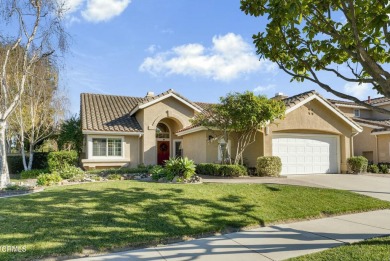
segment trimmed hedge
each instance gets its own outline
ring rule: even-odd
[[[365,157],[361,156],[354,156],[356,157],[352,157],[348,158],[347,162],[348,168],[349,173],[355,174],[362,173],[367,173],[368,161]]]
[[[196,166],[196,173],[202,175],[220,176],[229,177],[247,176],[247,168],[241,165],[227,165],[208,163],[201,163]]]
[[[203,163],[196,165],[196,173],[200,175],[204,175],[219,176],[219,168],[222,166],[219,164],[206,163]]]
[[[112,174],[132,174],[143,173],[147,173],[150,171],[151,167],[149,166],[145,167],[133,168],[127,168],[123,167],[123,168],[102,169],[98,169],[88,170],[87,173],[94,174],[101,174],[105,175]]]
[[[367,171],[370,173],[379,173],[379,169],[378,165],[374,164],[370,164],[372,165],[368,165]]]
[[[50,152],[48,156],[48,167],[51,172],[59,170],[64,167],[67,166],[77,166],[78,158],[77,152],[75,151],[60,151],[56,152]]]
[[[8,155],[7,158],[8,166],[10,174],[20,174],[24,169],[21,155]],[[33,158],[34,156],[33,160],[32,169],[46,169],[48,166],[47,158],[49,153],[47,152],[35,152]],[[28,161],[28,157],[26,157],[27,162]]]
[[[256,174],[259,176],[271,176],[276,177],[280,176],[280,175],[282,168],[282,163],[280,158],[276,156],[263,156],[257,158],[256,171],[257,169]]]
[[[21,171],[21,179],[33,179],[37,178],[40,174],[44,174],[48,173],[48,170],[46,169],[33,169],[24,171],[26,170]]]

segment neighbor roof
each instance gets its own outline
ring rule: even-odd
[[[376,126],[379,128],[380,127],[390,128],[390,120],[379,120],[363,118],[359,118],[355,117],[354,120],[359,123],[371,125]]]

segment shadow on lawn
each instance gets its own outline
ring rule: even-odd
[[[264,225],[262,220],[242,211],[244,207],[248,209],[254,207],[248,204],[244,206],[238,204],[228,205],[224,201],[240,202],[240,197],[232,195],[225,199],[211,200],[184,197],[184,189],[167,187],[162,186],[156,193],[144,187],[130,186],[126,189],[109,187],[99,191],[84,189],[77,186],[59,190],[55,189],[21,198],[13,198],[0,208],[0,218],[5,225],[0,228],[1,245],[27,245],[27,251],[23,253],[0,253],[0,261],[5,254],[5,259],[39,258],[51,255],[66,255],[82,251],[83,249],[102,250],[114,247],[138,247],[170,242],[194,235],[210,235],[210,232],[217,232],[232,228],[248,225],[235,218],[229,219],[237,215],[246,215]],[[202,206],[198,210],[195,206]]]

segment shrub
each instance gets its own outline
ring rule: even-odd
[[[389,172],[389,169],[387,164],[381,164],[380,166],[379,164],[379,169],[381,173],[386,174],[390,173]]]
[[[270,176],[277,177],[280,175],[282,168],[282,163],[280,158],[276,156],[263,156],[257,158],[256,170],[256,174],[259,176]]]
[[[77,164],[78,159],[77,152],[75,151],[60,151],[56,152],[50,152],[48,156],[48,165],[49,169],[51,172],[59,170],[64,167],[67,166],[76,166]]]
[[[107,177],[107,179],[112,180],[121,180],[122,178],[122,176],[118,174],[109,174]]]
[[[371,173],[379,173],[379,169],[378,165],[374,164],[370,164],[372,165],[368,165],[367,171]]]
[[[355,174],[359,173],[363,173],[367,172],[368,161],[365,157],[361,156],[354,156],[356,157],[351,157],[347,159],[348,168],[349,172]]]
[[[37,178],[40,174],[47,174],[48,172],[48,170],[46,169],[34,169],[30,170],[24,170],[20,173],[21,175],[21,179],[33,179]]]
[[[219,164],[205,163],[201,163],[196,166],[196,173],[202,175],[207,175],[218,176],[219,174],[219,168],[222,166]]]
[[[134,168],[124,168],[102,169],[98,169],[88,170],[87,173],[96,174],[125,174],[144,173],[148,173],[151,167],[149,165],[148,167]]]
[[[243,176],[247,175],[247,170],[245,166],[239,165],[220,165],[218,172],[219,176],[230,177],[236,177]]]
[[[43,186],[49,186],[57,183],[61,181],[62,179],[60,175],[56,172],[54,172],[50,174],[42,174],[37,177],[37,184]]]
[[[165,168],[167,172],[167,176],[166,176],[168,180],[172,180],[176,175],[177,177],[185,179],[189,179],[195,174],[195,170],[196,166],[195,166],[194,162],[186,157],[182,158],[170,158],[169,160],[165,161]]]
[[[165,170],[162,166],[158,165],[154,166],[150,171],[151,176],[152,174],[152,180],[157,181],[161,178],[162,178],[166,177],[166,173],[167,174]]]
[[[6,191],[16,191],[14,190],[20,191],[22,190],[23,191],[31,189],[29,188],[31,187],[20,185],[13,184],[9,184],[3,189]]]
[[[84,174],[84,171],[81,169],[77,167],[68,165],[65,165],[65,166],[58,170],[57,171],[59,175],[60,175],[62,179],[70,179],[76,177],[77,175]]]

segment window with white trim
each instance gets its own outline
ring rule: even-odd
[[[93,138],[92,141],[92,156],[112,156],[121,157],[122,155],[122,139],[114,138]]]
[[[354,116],[356,117],[360,117],[360,109],[354,109]]]

